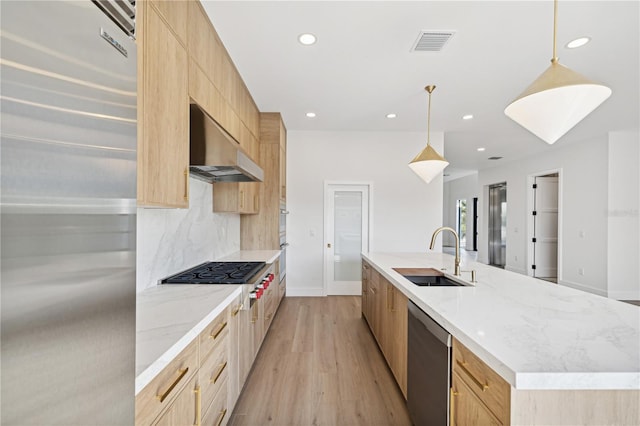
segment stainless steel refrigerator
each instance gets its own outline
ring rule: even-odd
[[[136,158],[136,48],[133,36],[134,9],[131,1],[5,1],[0,2],[1,30],[0,216],[1,236],[0,296],[1,300],[1,425],[128,425],[134,423]]]

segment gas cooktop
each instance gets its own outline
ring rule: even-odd
[[[206,262],[197,266],[161,280],[160,284],[246,284],[261,270],[265,267],[266,262]]]

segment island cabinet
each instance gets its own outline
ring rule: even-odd
[[[363,288],[362,311],[377,342],[405,398],[407,389],[407,297],[403,294],[391,283],[380,274],[367,262],[363,260]]]
[[[187,2],[142,1],[137,3],[138,89],[138,167],[137,192],[138,204],[142,206],[175,207],[181,208],[188,207],[189,130],[188,57],[185,38]]]
[[[473,425],[477,424],[506,425],[510,424],[510,385],[474,354],[457,340],[453,339],[452,373],[451,408],[451,425]]]

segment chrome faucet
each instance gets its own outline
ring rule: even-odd
[[[432,250],[434,249],[435,243],[436,238],[439,233],[444,230],[452,232],[455,238],[455,265],[454,276],[461,276],[460,269],[460,244],[459,237],[456,231],[449,227],[441,227],[436,229],[433,234],[431,239],[430,248]]]

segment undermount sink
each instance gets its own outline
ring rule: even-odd
[[[416,285],[421,286],[435,287],[444,286],[464,286],[466,284],[445,276],[442,272],[432,268],[392,268],[397,272],[401,274],[402,276]]]

